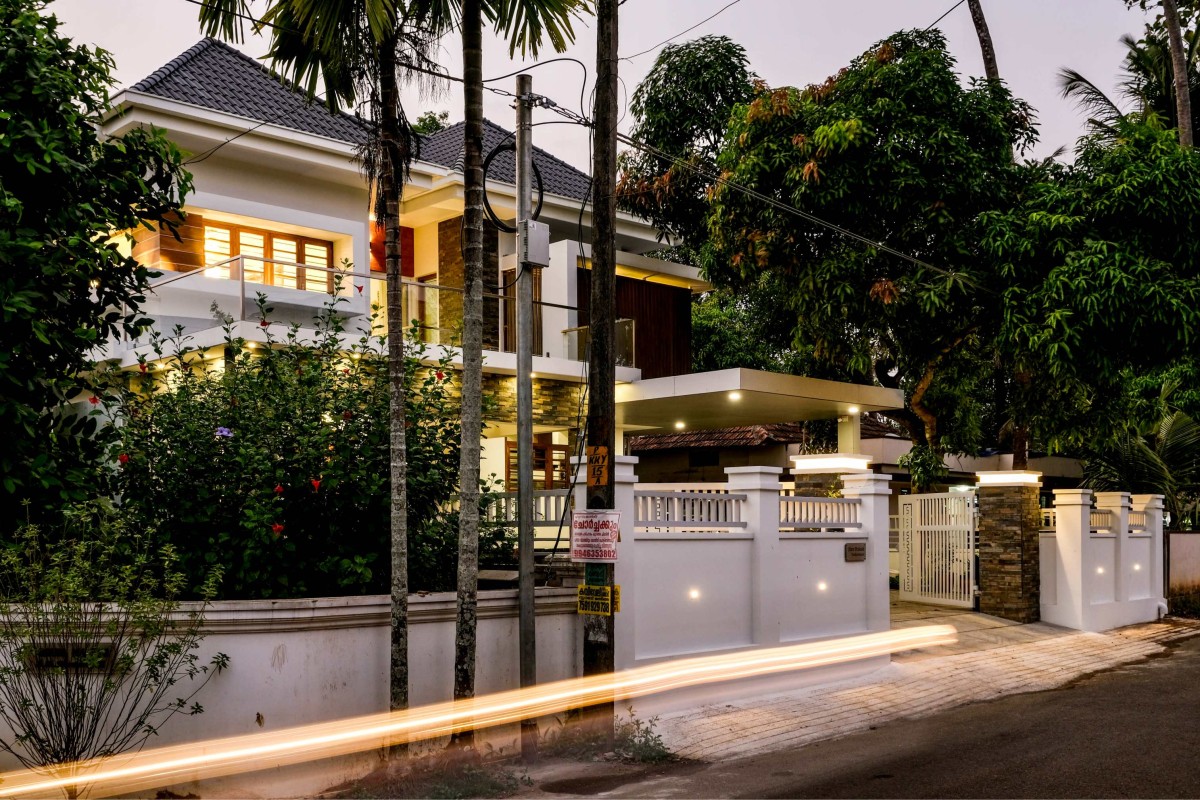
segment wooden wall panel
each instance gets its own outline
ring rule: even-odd
[[[691,352],[691,295],[689,289],[618,276],[616,287],[616,314],[618,318],[630,318],[635,320],[635,366],[641,369],[643,379],[690,373]],[[579,326],[590,325],[590,269],[578,268],[578,290]]]

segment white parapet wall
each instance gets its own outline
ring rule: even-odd
[[[615,457],[616,508],[621,512],[621,539],[615,571],[622,607],[615,620],[617,669],[626,669],[681,657],[735,652],[889,629],[888,562],[888,478],[870,473],[845,475],[843,498],[796,497],[780,485],[780,467],[728,467],[726,484],[639,489],[633,471],[636,457]],[[887,664],[887,656],[826,668],[700,689],[682,690],[639,700],[636,709],[641,717],[735,696],[777,691],[859,675]],[[580,480],[575,503],[582,508],[584,489]]]
[[[1045,513],[1040,538],[1040,608],[1043,621],[1075,629],[1094,632],[1154,620],[1167,611],[1163,592],[1163,507],[1160,495],[1134,495],[1118,492],[1102,492],[1095,495],[1089,490],[1055,490],[1055,507]]]
[[[172,718],[146,746],[154,747],[260,732],[377,713],[388,710],[388,685],[390,599],[386,595],[278,600],[238,600],[213,602],[207,610],[201,664],[220,651],[230,657],[229,667],[207,685],[197,698],[205,713]],[[409,597],[410,706],[418,706],[453,699],[456,597],[452,592]],[[361,777],[381,765],[378,751],[289,767],[266,770],[173,787],[177,795],[192,792],[204,797],[307,797],[345,781]],[[517,598],[515,590],[480,591],[478,612],[477,695],[519,687]],[[545,683],[579,676],[582,668],[582,634],[578,623],[574,589],[537,589],[538,680]],[[496,749],[516,746],[517,726],[482,732],[479,739]],[[19,765],[5,753],[0,768],[13,770]]]

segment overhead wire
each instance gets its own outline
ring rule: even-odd
[[[951,13],[964,3],[967,0],[958,0],[958,1],[934,21],[924,28],[922,32],[927,32],[944,19]]]
[[[687,33],[717,17],[725,11],[741,2],[743,0],[733,0],[714,13],[684,30],[668,38],[649,48],[629,56],[623,56],[618,59],[622,61],[630,61],[655,50],[671,42]]]

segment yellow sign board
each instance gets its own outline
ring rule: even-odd
[[[579,585],[577,599],[577,613],[610,616],[614,613],[619,613],[621,609],[620,600],[620,586],[613,586]]]
[[[605,446],[588,446],[586,450],[587,466],[587,487],[606,486],[610,484],[609,473],[609,449]]]

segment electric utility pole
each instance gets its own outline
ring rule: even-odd
[[[536,684],[536,665],[532,459],[533,454],[532,393],[533,300],[532,271],[527,258],[531,217],[532,167],[531,117],[532,113],[532,80],[530,75],[517,75],[517,114],[515,138],[516,178],[517,342],[518,536],[519,562],[519,672],[521,689]],[[523,759],[528,762],[537,759],[537,719],[528,719],[521,722],[521,750]]]
[[[596,8],[597,24],[597,76],[593,114],[594,124],[594,144],[592,210],[592,255],[589,314],[590,353],[589,364],[589,410],[587,432],[588,456],[602,458],[613,464],[612,455],[615,451],[615,202],[617,126],[618,0],[598,0]],[[614,672],[614,615],[584,615],[584,675],[592,675]],[[587,509],[613,509],[615,504],[613,479],[615,468],[610,467],[596,483],[588,479]],[[608,733],[612,734],[614,705],[611,701],[593,709],[596,725],[606,724]],[[613,564],[588,564],[589,571],[603,572],[603,586],[613,587],[614,582]]]

